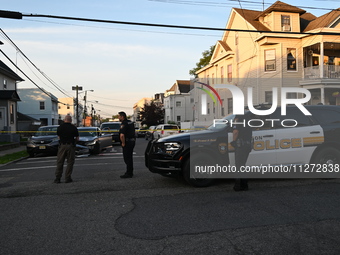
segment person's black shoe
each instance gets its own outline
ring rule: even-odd
[[[65,183],[70,183],[74,181],[70,178],[69,178],[65,180]]]
[[[120,176],[120,178],[124,178],[122,179],[127,178],[132,178],[133,176],[134,175],[130,174],[125,173],[125,174]]]
[[[60,178],[56,178],[54,181],[54,183],[58,183],[56,184],[60,183]]]

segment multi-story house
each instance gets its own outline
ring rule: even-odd
[[[164,93],[164,108],[165,112],[164,123],[175,123],[179,125],[181,122],[192,121],[193,117],[192,105],[190,92],[193,87],[190,80],[176,80],[172,87]]]
[[[138,102],[134,104],[133,109],[133,114],[131,118],[131,120],[135,122],[136,128],[139,128],[141,125],[140,112],[146,103],[147,104],[151,104],[149,103],[153,100],[150,98],[143,98],[138,101]]]
[[[214,88],[218,88],[217,84],[228,84],[236,86],[242,90],[246,99],[248,88],[252,89],[251,97],[254,105],[264,103],[271,103],[273,99],[273,88],[277,88],[279,99],[280,95],[280,89],[284,87],[296,87],[308,89],[311,93],[311,99],[308,104],[340,105],[340,8],[318,17],[300,8],[278,1],[264,11],[260,11],[232,8],[226,29],[221,39],[216,44],[210,63],[196,73],[199,81],[209,85]],[[222,117],[233,111],[233,98],[231,92],[226,89],[216,89],[221,98],[221,104],[213,102],[212,98],[207,97],[207,111],[216,114],[203,116],[200,112],[200,97],[204,90],[195,90],[195,120],[199,121]],[[302,93],[287,93],[286,98],[297,98],[304,97]],[[203,85],[197,84],[203,88]]]
[[[18,111],[33,118],[41,121],[41,125],[58,125],[59,120],[58,109],[58,99],[52,94],[42,89],[34,88],[21,88],[23,89],[18,89],[18,93],[21,99],[21,100],[18,104]]]
[[[17,83],[24,80],[21,78],[5,64],[0,60],[0,131],[17,131],[17,102],[21,100],[17,92]]]

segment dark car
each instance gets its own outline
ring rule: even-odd
[[[154,139],[154,138],[153,134],[156,128],[156,126],[150,126],[146,132],[145,135],[145,139],[147,140],[152,139],[150,140]]]
[[[277,108],[273,113],[263,116],[256,115],[249,111],[244,113],[248,120],[247,125],[252,126],[253,148],[248,157],[247,164],[249,172],[239,172],[235,167],[234,148],[229,144],[233,140],[230,124],[234,119],[236,115],[230,115],[220,121],[216,122],[205,130],[189,133],[183,133],[150,141],[145,152],[145,164],[151,172],[167,176],[174,176],[183,175],[186,181],[195,186],[208,186],[217,178],[319,178],[321,173],[323,178],[338,178],[340,162],[340,106],[334,106],[316,105],[310,106],[305,107],[312,115],[305,115],[297,107],[287,107],[286,115],[281,113],[281,107]],[[211,170],[220,170],[220,175],[211,175]],[[235,177],[226,177],[231,175],[229,169],[235,170]],[[240,126],[245,124],[235,122]]]
[[[121,122],[105,122],[101,124],[100,128],[104,133],[111,134],[112,136],[112,142],[118,142],[120,141],[119,136],[119,131],[121,124]]]
[[[136,132],[136,137],[145,137],[145,136],[147,132],[148,128],[139,128],[141,129],[137,129]]]
[[[97,127],[78,127],[79,135],[79,139],[78,144],[88,147],[91,153],[94,154],[98,154],[103,150],[107,148],[112,147],[112,138],[111,134],[104,133]]]
[[[30,157],[34,157],[34,156],[39,154],[46,155],[57,155],[59,144],[58,136],[57,135],[57,131],[58,125],[52,125],[50,126],[45,126],[39,127],[38,131],[31,137],[28,139],[26,147],[28,153]],[[76,144],[76,155],[85,155],[89,154],[89,150],[87,147],[80,145]]]

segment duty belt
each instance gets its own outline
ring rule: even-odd
[[[126,141],[135,141],[135,138],[126,138]]]

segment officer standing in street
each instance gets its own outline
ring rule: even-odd
[[[68,114],[64,119],[64,123],[57,128],[57,133],[59,140],[59,145],[57,157],[57,167],[55,173],[56,178],[53,183],[59,183],[63,173],[63,167],[65,159],[67,159],[67,165],[65,175],[65,183],[69,183],[72,182],[71,175],[72,175],[73,167],[75,160],[75,153],[76,143],[79,139],[79,135],[78,130],[72,123],[72,117]]]
[[[125,174],[120,176],[122,178],[132,178],[133,176],[133,150],[135,146],[135,132],[134,123],[127,120],[127,117],[125,112],[119,112],[119,121],[121,121],[121,127],[120,125],[119,135],[122,148],[124,161],[126,165],[126,170]]]
[[[240,171],[241,166],[245,166],[249,155],[252,149],[252,129],[247,124],[248,122],[244,115],[237,115],[233,122],[233,140],[231,144],[235,149],[235,163],[237,171]],[[239,179],[239,178],[235,180],[234,191],[244,191],[248,190],[248,179]]]

